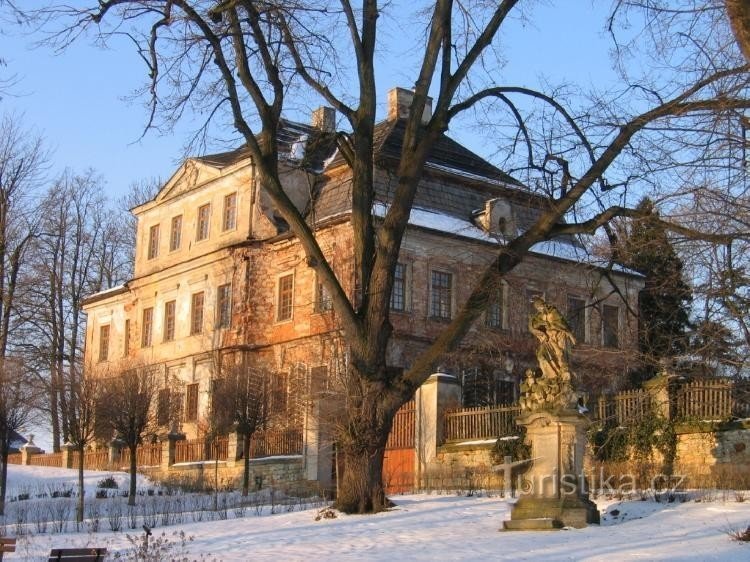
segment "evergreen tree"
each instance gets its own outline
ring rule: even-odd
[[[645,197],[638,205],[640,216],[627,225],[617,251],[617,261],[626,267],[645,275],[645,285],[639,296],[640,319],[639,324],[639,348],[652,373],[661,359],[686,352],[688,341],[687,332],[690,328],[689,307],[692,301],[691,289],[685,282],[682,275],[683,263],[677,255],[661,222],[652,201]]]

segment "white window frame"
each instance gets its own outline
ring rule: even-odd
[[[274,313],[275,323],[284,323],[293,321],[294,317],[294,304],[296,284],[296,278],[294,270],[290,270],[279,274],[276,277],[275,288]],[[281,279],[291,276],[292,281],[291,288],[291,296],[289,318],[280,318],[280,314]]]

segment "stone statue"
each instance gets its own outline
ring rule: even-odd
[[[529,319],[529,331],[540,341],[535,355],[539,366],[538,372],[528,368],[525,380],[521,385],[522,396],[520,402],[521,408],[526,411],[549,409],[569,408],[573,406],[574,396],[570,383],[571,377],[569,358],[571,346],[575,344],[575,339],[570,328],[564,318],[556,308],[544,302],[542,298],[535,296],[532,301],[535,312]]]

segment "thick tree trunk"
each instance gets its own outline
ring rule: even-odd
[[[342,470],[339,475],[338,496],[336,502],[336,507],[346,513],[370,513],[382,511],[391,505],[385,495],[382,480],[384,445],[379,447],[369,447],[365,449],[351,446],[339,447],[338,452]]]
[[[338,491],[336,507],[345,513],[368,513],[381,511],[391,505],[385,495],[382,480],[384,452],[394,416],[400,405],[409,398],[410,392],[404,391],[400,399],[392,389],[388,390],[383,381],[388,380],[385,372],[371,378],[355,371],[350,375],[358,381],[358,386],[362,393],[359,400],[350,401],[345,416],[345,420],[340,420],[337,441],[338,466],[341,470],[338,476]]]
[[[137,474],[137,445],[133,446],[129,446],[130,456],[130,477],[128,501],[128,505],[135,506]]]
[[[242,496],[246,497],[249,493],[250,475],[250,449],[251,435],[246,433],[243,437],[243,458],[244,462],[243,473],[243,481]]]

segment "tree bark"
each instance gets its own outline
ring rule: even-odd
[[[0,516],[4,516],[5,499],[6,495],[7,481],[7,466],[9,450],[7,446],[2,446],[2,450],[0,452],[1,459],[0,468]]]
[[[376,374],[371,374],[369,381],[366,374],[354,369],[350,376],[358,388],[358,400],[348,396],[345,417],[339,424],[337,439],[337,449],[341,471],[338,475],[338,494],[335,507],[346,513],[371,513],[384,510],[391,505],[385,495],[382,479],[385,447],[396,411],[411,396],[411,391],[404,387],[399,387],[401,391],[388,387],[388,373],[385,368]]]
[[[739,46],[748,63],[750,63],[750,3],[746,0],[725,0],[726,10],[734,35]]]
[[[79,493],[76,520],[79,523],[83,522],[84,512],[84,499],[85,495],[84,480],[84,451],[82,446],[79,451],[78,474],[78,483]]]
[[[137,444],[135,445],[129,445],[130,457],[130,479],[129,486],[128,505],[133,506],[135,505],[137,474]]]
[[[246,497],[249,493],[250,467],[250,452],[251,434],[245,434],[243,437],[243,458],[244,462],[243,471],[243,481],[242,496]]]
[[[386,497],[382,482],[382,478],[385,438],[380,446],[361,442],[340,446],[338,450],[342,471],[339,475],[338,496],[336,502],[336,508],[346,513],[372,513],[381,511],[392,505]]]

